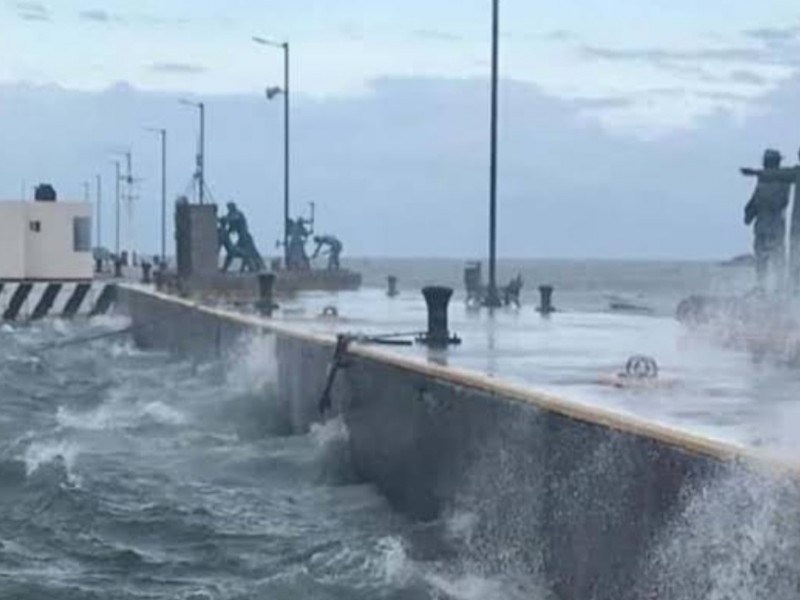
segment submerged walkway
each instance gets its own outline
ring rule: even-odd
[[[717,440],[789,453],[794,449],[797,426],[800,422],[800,373],[779,366],[755,363],[749,355],[720,347],[669,318],[619,314],[563,312],[544,319],[529,304],[520,310],[500,309],[492,317],[485,311],[469,312],[462,301],[454,300],[450,307],[450,328],[463,342],[444,351],[429,351],[425,346],[393,347],[384,350],[427,361],[468,369],[547,392],[590,407],[598,407]],[[388,334],[421,331],[426,327],[426,307],[420,294],[408,293],[391,300],[380,290],[365,290],[358,292],[333,294],[309,293],[284,303],[274,319],[314,333]],[[636,354],[650,355],[658,361],[661,371],[659,385],[621,389],[608,384],[623,369],[629,357]],[[336,306],[339,316],[333,319],[320,316],[326,306]]]

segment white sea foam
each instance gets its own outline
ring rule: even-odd
[[[332,445],[337,445],[349,441],[349,431],[343,418],[340,416],[322,423],[313,423],[310,430],[310,436],[314,443],[320,448],[326,448]]]
[[[379,540],[376,548],[377,552],[372,566],[376,573],[385,583],[393,585],[401,585],[410,581],[415,576],[415,570],[413,562],[408,556],[403,540],[395,536],[388,536]]]
[[[105,403],[93,410],[83,412],[73,411],[60,406],[55,417],[60,425],[66,428],[88,430],[110,430],[123,429],[141,424],[145,422],[152,422],[164,425],[184,425],[187,421],[187,417],[180,411],[160,401],[155,401],[144,404],[130,404],[124,401],[118,400]]]
[[[242,348],[237,349],[236,357],[227,375],[228,385],[238,392],[249,392],[260,391],[270,384],[277,381],[277,363],[275,357],[275,340],[273,335],[253,335],[247,340]]]
[[[62,441],[35,441],[26,448],[23,457],[27,474],[29,477],[45,465],[59,460],[63,463],[68,479],[72,483],[77,483],[77,479],[75,475],[74,468],[77,457],[79,453],[78,447],[73,443]]]

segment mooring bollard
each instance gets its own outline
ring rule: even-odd
[[[258,275],[259,296],[259,300],[257,303],[257,308],[260,314],[264,316],[271,316],[275,306],[273,298],[275,275],[270,273],[263,273]]]
[[[387,280],[388,284],[387,295],[391,298],[395,297],[399,294],[397,286],[398,281],[396,276],[388,276]]]
[[[153,280],[157,291],[162,291],[164,287],[164,275],[165,271],[159,267],[154,271],[153,276]]]
[[[553,286],[547,285],[539,286],[540,298],[540,305],[536,310],[543,315],[548,315],[556,311],[555,310],[552,304],[552,297],[554,289]]]
[[[142,284],[151,284],[151,273],[152,265],[148,262],[141,262],[142,278]]]
[[[122,276],[122,269],[123,263],[121,259],[117,257],[115,257],[114,262],[114,277],[117,278],[121,278]]]
[[[460,344],[460,339],[456,336],[451,336],[448,327],[448,306],[453,293],[452,288],[437,286],[424,287],[422,292],[426,302],[428,311],[428,329],[426,334],[420,337],[419,341],[432,347],[444,348],[452,344]]]

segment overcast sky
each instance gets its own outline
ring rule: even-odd
[[[108,169],[110,148],[132,147],[140,174],[140,245],[155,246],[151,211],[143,209],[158,188],[154,143],[140,128],[165,125],[171,129],[171,196],[181,191],[190,175],[194,136],[192,117],[174,101],[188,93],[209,100],[209,179],[219,196],[236,196],[253,214],[254,228],[265,237],[276,238],[272,200],[252,201],[280,192],[279,110],[261,98],[263,86],[281,82],[281,52],[253,44],[253,34],[292,42],[295,101],[298,205],[314,199],[352,253],[479,255],[485,243],[486,151],[490,1],[331,0],[138,0],[5,1],[0,7],[0,127],[15,143],[0,152],[0,194],[18,197],[21,182],[48,176],[69,195],[80,195],[80,182]],[[764,145],[777,145],[793,158],[798,144],[796,76],[800,53],[800,5],[794,0],[769,0],[759,3],[736,0],[584,0],[578,3],[502,0],[503,136],[501,140],[501,249],[525,256],[720,256],[747,249],[749,237],[739,222],[750,186],[735,173],[740,161],[757,161]],[[414,223],[409,209],[426,212],[423,237],[398,230]],[[396,215],[389,232],[381,215]],[[416,240],[415,249],[407,250],[407,234]],[[45,149],[55,134],[59,148]]]

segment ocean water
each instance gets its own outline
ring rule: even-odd
[[[480,566],[468,561],[463,533],[469,528],[456,516],[434,524],[412,523],[392,510],[374,488],[354,477],[347,452],[347,430],[339,419],[315,427],[306,435],[286,435],[270,412],[275,393],[269,342],[247,344],[233,359],[199,364],[134,349],[127,340],[112,338],[54,349],[53,344],[115,330],[126,324],[113,318],[87,324],[54,322],[0,328],[0,598],[17,599],[324,599],[531,598],[536,578],[511,581],[483,574]]]

